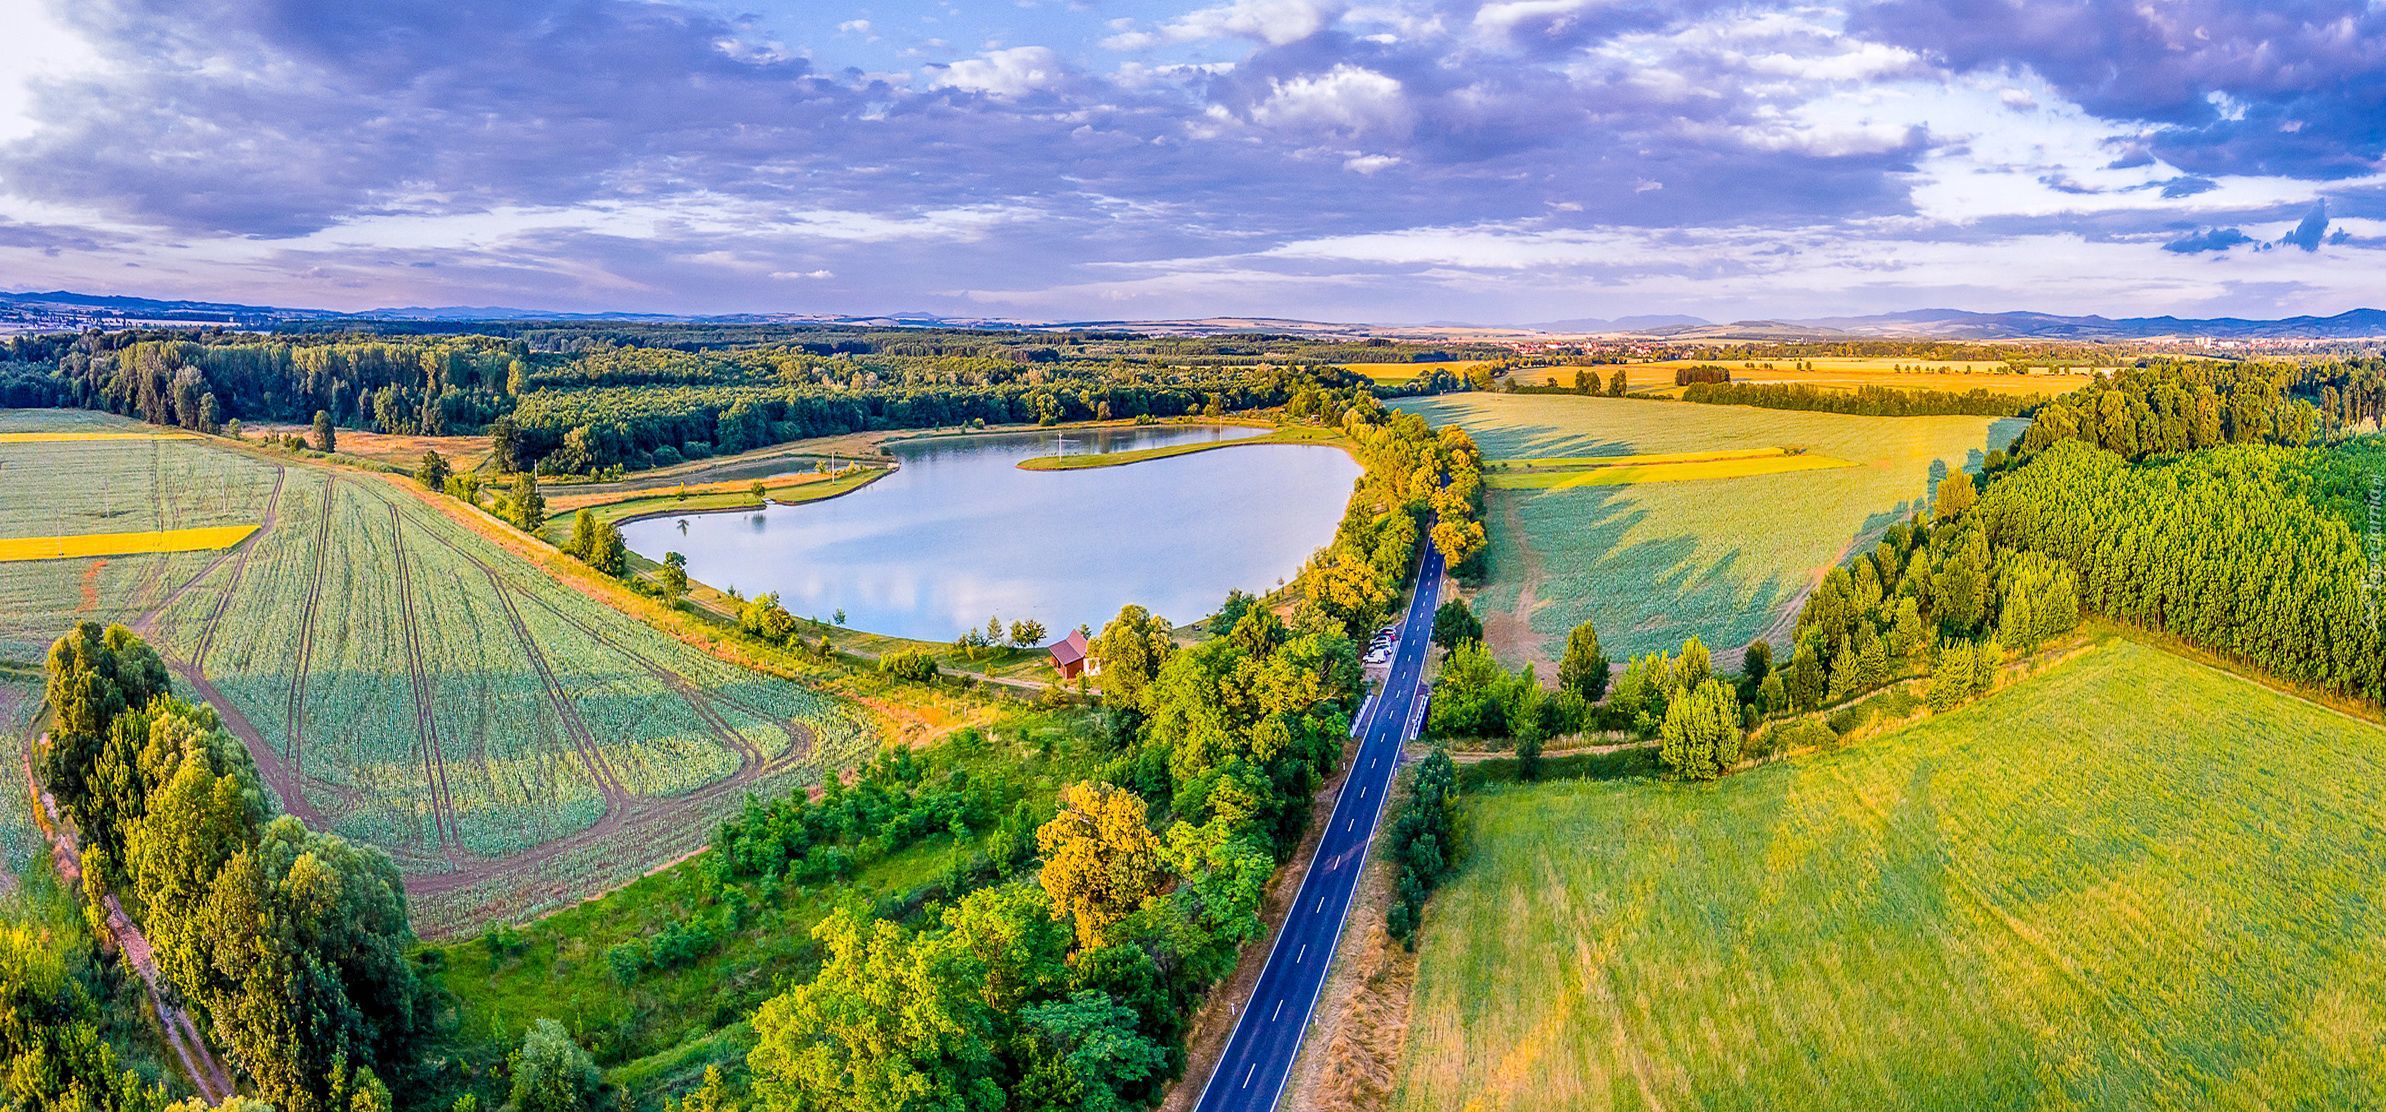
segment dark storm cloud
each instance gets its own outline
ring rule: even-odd
[[[2158,126],[2149,138],[2150,153],[2198,174],[2273,174],[2325,180],[2367,173],[2386,150],[2386,8],[2360,0],[2182,0],[2151,4],[2136,0],[1888,0],[1855,11],[1854,30],[1928,53],[1963,71],[2025,66],[2092,113],[2111,119],[2150,121]]]

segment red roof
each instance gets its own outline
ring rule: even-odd
[[[1073,631],[1067,638],[1049,647],[1049,651],[1056,665],[1064,666],[1082,661],[1088,654],[1088,641],[1083,631]]]

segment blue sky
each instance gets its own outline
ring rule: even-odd
[[[676,0],[386,0],[371,4],[261,0],[0,0],[0,285],[348,308],[456,304],[683,311],[933,312],[1054,319],[1269,315],[1368,321],[1517,323],[1675,311],[1717,318],[1814,316],[1940,306],[2068,312],[2281,315],[2386,303],[2386,9],[2370,2],[1887,0],[1826,4],[1629,0],[1285,0],[806,4]]]

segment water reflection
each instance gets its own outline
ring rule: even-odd
[[[686,556],[691,577],[750,595],[777,590],[788,609],[801,616],[826,618],[841,607],[853,628],[944,641],[993,617],[1041,620],[1055,636],[1082,623],[1098,628],[1126,602],[1138,602],[1179,621],[1199,617],[1232,589],[1270,589],[1330,538],[1360,469],[1339,449],[1302,445],[1260,445],[1118,467],[1069,472],[1021,472],[1015,462],[1037,455],[1121,450],[1256,435],[1255,428],[1173,426],[927,439],[891,446],[902,469],[867,488],[826,502],[748,512],[652,518],[623,526],[629,547],[653,559],[672,549]]]

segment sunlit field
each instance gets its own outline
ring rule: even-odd
[[[1676,393],[1675,370],[1698,366],[1720,366],[1730,370],[1734,382],[1761,383],[1798,383],[1841,389],[1874,386],[1900,389],[1965,392],[1981,388],[1999,394],[2056,396],[2092,382],[2091,374],[2072,368],[2029,367],[2026,374],[2014,374],[2003,361],[1940,361],[1886,357],[1855,357],[1681,359],[1590,367],[1603,384],[1619,369],[1626,371],[1628,387],[1634,392]],[[1560,386],[1572,386],[1575,367],[1527,368],[1513,373],[1527,385],[1541,385],[1553,377]]]
[[[1535,660],[1547,675],[1571,627],[1593,620],[1610,657],[1674,648],[1693,634],[1719,650],[1734,650],[1777,625],[1820,575],[1893,521],[1926,505],[1932,485],[1951,468],[1977,467],[1986,451],[2017,436],[2022,422],[1966,416],[1884,418],[1634,399],[1474,393],[1398,402],[1436,423],[1457,422],[1476,437],[1489,461],[1487,582],[1475,597],[1494,651],[1512,665]],[[1677,481],[1514,490],[1499,465],[1514,462],[1521,471],[1547,459],[1691,454],[1713,462],[1675,465],[1730,470],[1790,448],[1853,466]]]
[[[1978,703],[1848,748],[1696,785],[1641,780],[1497,787],[1467,802],[1468,855],[1426,914],[1397,1108],[1821,1107],[2367,1107],[2386,1097],[2386,909],[2373,895],[2386,885],[2386,731],[2142,644],[2110,642]]]

